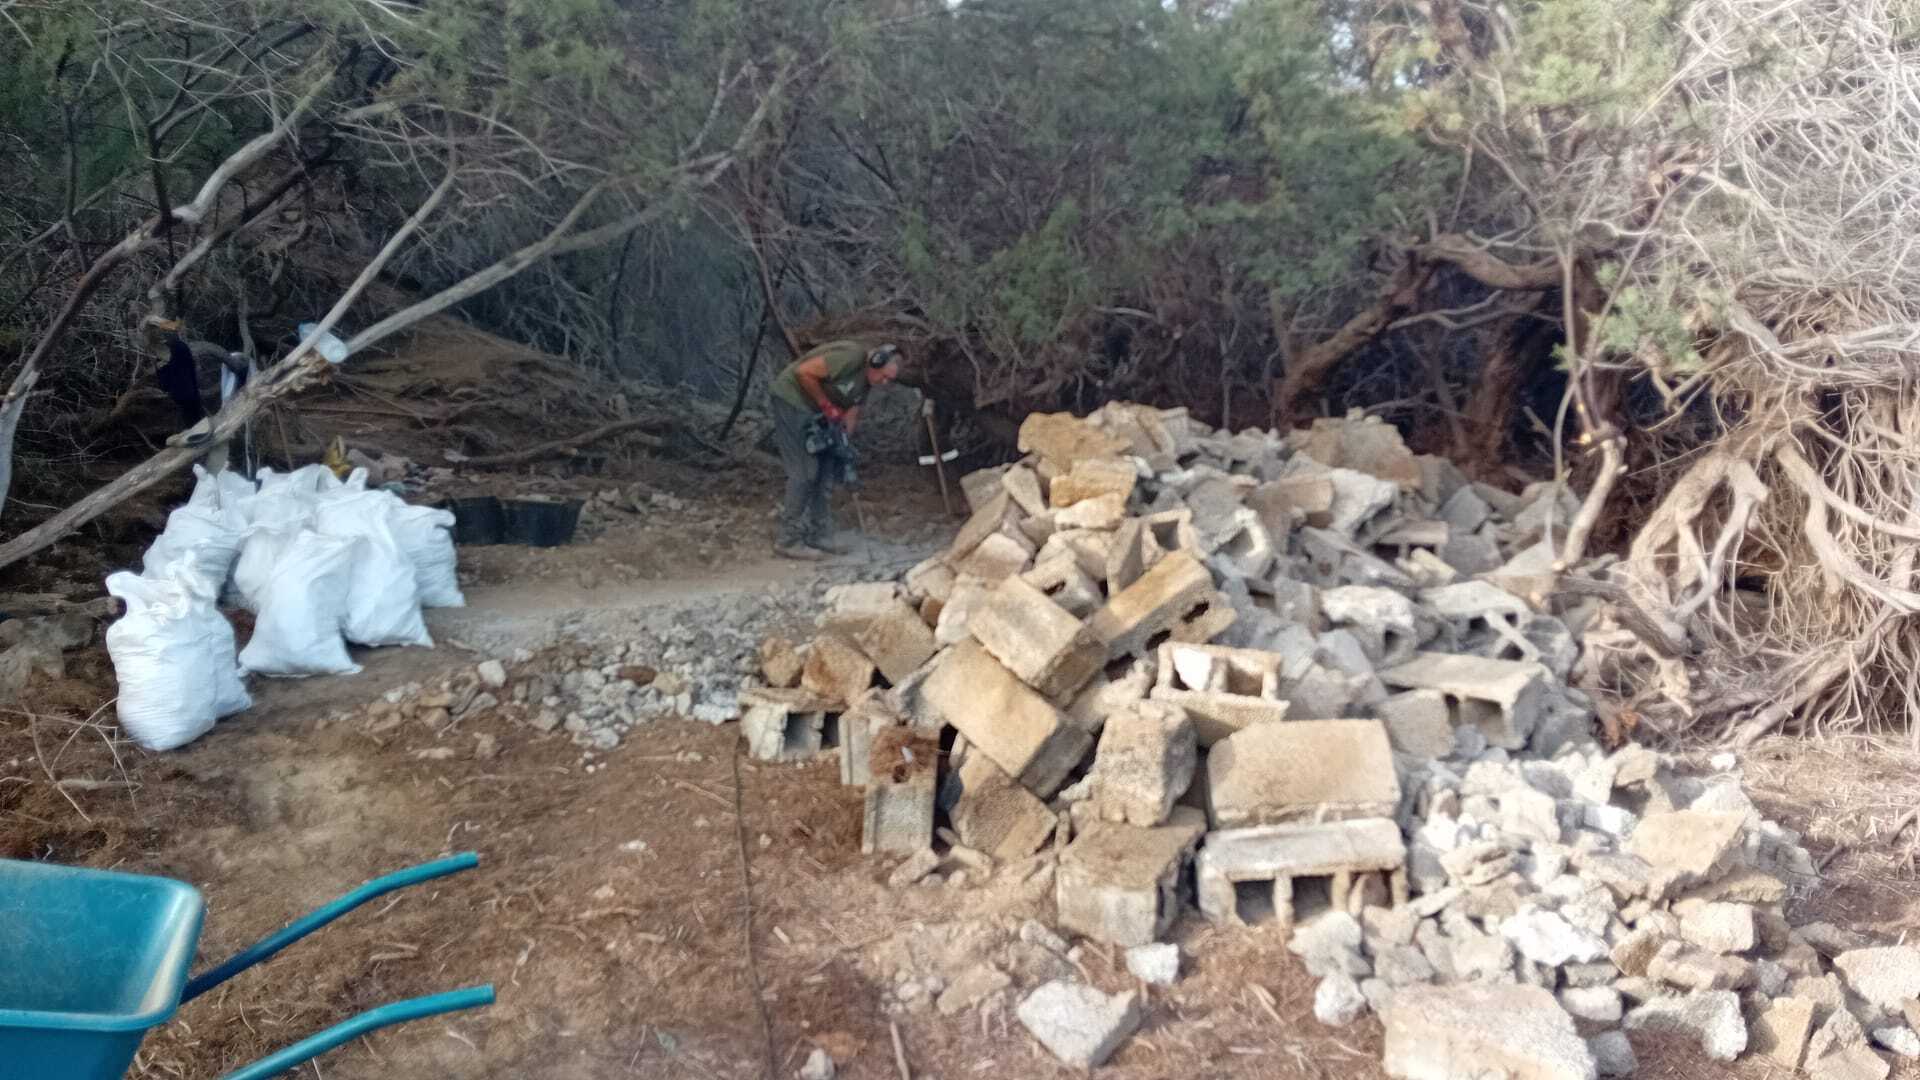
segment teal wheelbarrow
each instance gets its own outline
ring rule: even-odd
[[[380,895],[474,867],[479,857],[469,852],[378,878],[297,921],[191,980],[186,971],[196,952],[205,909],[201,893],[186,883],[159,877],[0,859],[0,1080],[122,1080],[147,1030],[168,1022],[178,1007]],[[488,985],[401,1001],[370,1010],[227,1075],[221,1080],[265,1080],[372,1030],[407,1021],[493,1003],[495,990]]]

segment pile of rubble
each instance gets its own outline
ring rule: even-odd
[[[1556,544],[1578,503],[1563,487],[1539,484],[1518,496],[1468,481],[1445,461],[1409,453],[1392,427],[1371,419],[1325,420],[1292,435],[1212,432],[1179,411],[1113,403],[1087,419],[1036,414],[1020,430],[1021,462],[966,478],[972,516],[945,550],[895,582],[835,588],[811,642],[763,641],[759,677],[740,693],[745,738],[754,757],[793,761],[838,749],[843,783],[865,786],[865,850],[904,855],[890,882],[961,887],[992,875],[1051,876],[1059,930],[1128,949],[1129,968],[1151,985],[1177,977],[1178,950],[1158,941],[1190,902],[1215,923],[1276,925],[1320,982],[1314,1013],[1329,1026],[1380,1013],[1389,1073],[1412,1078],[1507,1074],[1584,1080],[1633,1071],[1629,1031],[1688,1032],[1716,1059],[1756,1052],[1823,1077],[1885,1077],[1889,1067],[1872,1047],[1920,1055],[1920,949],[1870,947],[1829,926],[1789,927],[1783,905],[1815,872],[1796,835],[1763,818],[1731,772],[1692,778],[1640,746],[1606,752],[1590,740],[1591,701],[1567,684],[1592,603],[1552,604]],[[1018,993],[1017,1016],[1044,1046],[1071,1065],[1097,1066],[1131,1035],[1144,1005],[1136,992],[1110,996],[1067,975],[1023,987],[985,974],[994,994]]]

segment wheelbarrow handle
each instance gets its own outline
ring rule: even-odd
[[[362,1013],[240,1069],[225,1075],[221,1080],[266,1080],[370,1031],[412,1020],[492,1004],[496,997],[492,984],[394,1002]]]
[[[244,970],[267,959],[313,932],[373,899],[393,891],[475,867],[480,860],[476,852],[465,852],[448,858],[402,870],[373,880],[299,919],[213,968],[189,980],[181,993],[181,1004],[190,1001]]]

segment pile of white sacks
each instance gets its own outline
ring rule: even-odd
[[[107,630],[106,641],[119,684],[118,717],[129,736],[150,750],[172,749],[201,736],[220,718],[251,706],[244,679],[250,674],[285,677],[358,673],[347,644],[432,646],[421,608],[462,606],[449,511],[408,504],[389,491],[367,489],[364,468],[342,481],[321,464],[282,474],[263,469],[257,483],[235,473],[196,471],[197,483],[188,503],[170,513],[167,526],[144,555],[142,573],[120,572],[106,578],[107,592],[125,601],[127,612]],[[239,648],[231,625],[218,609],[222,602],[254,612],[257,621],[245,648]]]

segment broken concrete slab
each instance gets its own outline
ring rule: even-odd
[[[1016,861],[1038,852],[1055,827],[1056,819],[1050,808],[982,753],[967,753],[948,779],[955,791],[947,814],[965,845],[980,850],[1003,862]]]
[[[1758,1012],[1749,1030],[1749,1046],[1752,1051],[1789,1070],[1799,1070],[1813,1027],[1815,1004],[1811,1000],[1794,998],[1775,998]]]
[[[971,637],[969,626],[973,614],[985,601],[989,591],[987,583],[970,577],[957,580],[947,600],[941,607],[935,626],[935,643],[942,647],[957,644]]]
[[[927,707],[1000,767],[1037,795],[1048,798],[1062,785],[1092,746],[1091,734],[1065,721],[1059,710],[1026,685],[975,642],[965,642],[951,648],[937,660],[920,693]]]
[[[1833,958],[1834,968],[1852,991],[1884,1015],[1899,1016],[1907,1002],[1920,997],[1920,948],[1903,945],[1850,950]]]
[[[1068,507],[1054,512],[1054,521],[1059,529],[1113,530],[1125,519],[1125,500],[1117,494],[1106,494],[1084,499]]]
[[[1407,448],[1398,429],[1375,416],[1353,412],[1342,418],[1319,418],[1307,429],[1293,432],[1288,438],[1289,444],[1299,453],[1315,462],[1333,469],[1351,469],[1393,483],[1402,491],[1417,491],[1423,484],[1423,470],[1419,461]]]
[[[1368,1003],[1355,979],[1344,972],[1336,971],[1329,974],[1322,979],[1315,992],[1313,1010],[1316,1020],[1323,1025],[1331,1027],[1344,1027],[1356,1020],[1368,1009]]]
[[[1199,815],[1178,807],[1167,825],[1143,828],[1095,820],[1089,823],[1061,854],[1055,877],[1058,926],[1092,939],[1119,946],[1146,945],[1156,940],[1178,915],[1181,907],[1179,891],[1183,871],[1205,826]]]
[[[862,853],[890,852],[912,854],[928,847],[932,836],[939,750],[939,740],[909,728],[889,727],[873,735],[869,758],[870,782],[865,790]]]
[[[1170,631],[1209,602],[1214,593],[1211,575],[1195,558],[1184,552],[1173,552],[1160,560],[1134,583],[1114,596],[1089,620],[1088,627],[1107,648],[1108,658],[1143,654],[1156,644],[1156,636]]]
[[[1655,876],[1648,893],[1657,900],[1679,889],[1709,881],[1728,871],[1738,856],[1745,817],[1741,814],[1727,814],[1704,811],[1678,811],[1644,817],[1624,846],[1626,852],[1647,861]]]
[[[1598,1070],[1591,1051],[1578,1034],[1573,1020],[1546,990],[1528,986],[1475,985],[1448,987],[1411,987],[1397,993],[1384,1015],[1385,1039],[1383,1065],[1388,1074],[1402,1080],[1450,1080],[1501,1073],[1516,1080],[1595,1080]]]
[[[973,1008],[994,995],[1008,988],[1012,982],[1011,976],[988,963],[982,963],[971,968],[954,978],[936,1000],[936,1007],[941,1015],[950,1017]]]
[[[904,720],[892,706],[886,694],[877,690],[870,691],[852,704],[839,718],[838,731],[840,738],[840,773],[842,786],[865,786],[872,780],[869,768],[872,737],[885,728],[903,725]]]
[[[1269,911],[1282,928],[1290,927],[1297,916],[1310,917],[1317,913],[1312,904],[1343,910],[1355,880],[1365,874],[1384,874],[1390,879],[1390,900],[1403,904],[1408,890],[1403,868],[1406,852],[1397,824],[1387,819],[1362,819],[1327,823],[1264,826],[1214,831],[1208,835],[1195,861],[1199,908],[1209,920],[1228,925],[1244,925]],[[1243,910],[1243,897],[1251,907]]]
[[[1110,996],[1090,986],[1058,979],[1042,985],[1026,997],[1016,1009],[1016,1016],[1041,1045],[1066,1065],[1086,1070],[1100,1066],[1138,1029],[1142,1016],[1139,993],[1132,991]]]
[[[1387,686],[1400,689],[1433,689],[1446,694],[1457,715],[1455,726],[1472,725],[1482,732],[1490,745],[1513,751],[1523,749],[1538,722],[1548,673],[1541,665],[1432,652],[1419,652],[1406,662],[1381,671],[1380,678]]]
[[[1028,516],[1044,515],[1049,508],[1048,498],[1043,494],[1040,478],[1033,468],[1024,462],[1009,466],[1000,479],[1001,485],[1013,502]]]
[[[1009,577],[995,586],[967,623],[974,638],[1001,664],[1044,697],[1062,702],[1071,698],[1107,661],[1105,647],[1086,626],[1033,586],[1017,577]]]
[[[1607,956],[1607,944],[1601,936],[1576,928],[1560,915],[1550,911],[1535,909],[1514,915],[1500,922],[1500,933],[1525,959],[1553,969],[1568,963],[1589,963]]]
[[[1675,905],[1674,912],[1681,917],[1681,932],[1684,940],[1705,951],[1721,954],[1742,953],[1752,950],[1757,942],[1755,912],[1750,905],[1723,902],[1683,901]]]
[[[1594,1057],[1600,1077],[1631,1077],[1637,1073],[1638,1062],[1630,1040],[1622,1031],[1608,1031],[1588,1040],[1588,1047]]]
[[[1142,702],[1109,716],[1099,741],[1091,777],[1091,801],[1095,813],[1104,820],[1140,826],[1155,826],[1164,822],[1193,779],[1198,753],[1193,724],[1182,707],[1162,702]]]
[[[1831,1051],[1817,1059],[1810,1056],[1806,1063],[1806,1071],[1813,1080],[1885,1080],[1891,1073],[1891,1066],[1870,1048],[1864,1044],[1850,1044]]]
[[[1684,1034],[1697,1038],[1708,1057],[1721,1061],[1732,1061],[1747,1049],[1748,1032],[1738,995],[1728,990],[1699,991],[1684,997],[1655,998],[1633,1009],[1625,1018],[1624,1027],[1629,1032],[1640,1031]]]
[[[1146,699],[1153,683],[1152,664],[1142,659],[1131,665],[1116,679],[1103,672],[1096,675],[1074,700],[1068,710],[1068,720],[1091,735],[1097,735],[1109,715]]]

